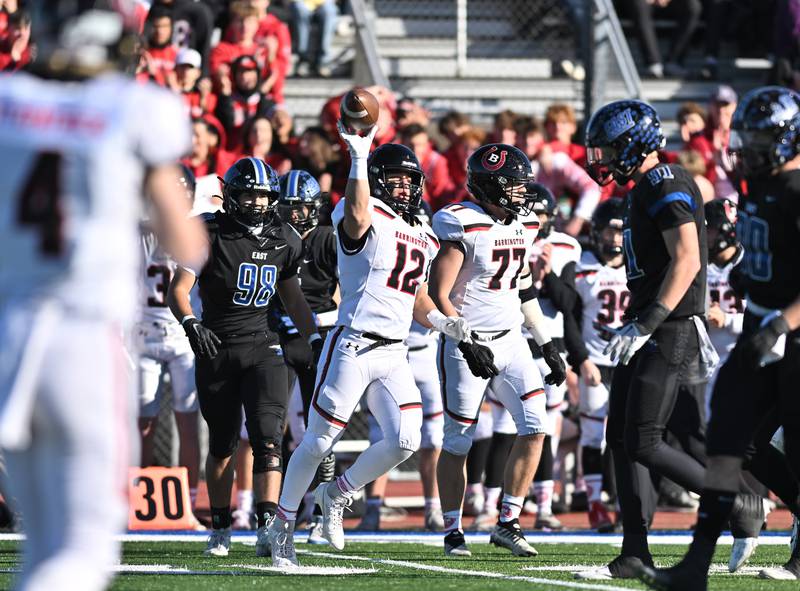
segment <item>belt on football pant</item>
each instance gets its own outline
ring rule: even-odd
[[[496,340],[505,336],[511,331],[506,329],[489,336],[484,336],[476,331],[472,331],[471,336],[473,340],[484,342],[488,342]],[[494,332],[492,331],[484,331],[487,332]]]
[[[403,342],[403,339],[391,339],[369,332],[364,332],[360,335],[366,339],[374,341],[374,342],[358,353],[362,354],[379,347],[386,346]]]
[[[425,345],[421,345],[410,347],[408,347],[408,351],[411,352],[417,352],[425,349],[429,347],[429,344],[423,344]]]

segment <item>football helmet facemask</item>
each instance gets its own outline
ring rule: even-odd
[[[425,178],[418,159],[411,149],[401,144],[384,144],[375,149],[371,154],[368,161],[368,178],[371,195],[387,204],[392,210],[401,215],[405,215],[417,210],[422,199],[424,182]],[[396,191],[401,188],[405,188],[405,195],[396,195]],[[407,178],[408,182],[401,182],[403,177]]]
[[[709,255],[713,257],[727,248],[738,244],[737,239],[736,227],[737,217],[737,206],[731,201],[727,199],[715,199],[705,204],[705,211],[706,225],[708,230],[714,230],[715,234],[713,241],[709,240],[708,247]]]
[[[537,195],[529,192],[530,183],[535,180],[529,160],[519,148],[506,144],[487,144],[477,149],[469,158],[467,164],[467,189],[478,201],[495,205],[514,215],[526,216],[531,214]]]
[[[225,211],[245,226],[252,227],[258,226],[269,222],[276,208],[280,193],[279,179],[273,168],[258,158],[248,157],[237,160],[228,170],[223,177],[219,179],[223,186],[223,207]],[[256,198],[265,196],[269,199],[267,205],[260,205],[256,203]],[[247,203],[242,203],[247,196]]]
[[[292,170],[280,177],[280,196],[278,202],[278,213],[282,220],[296,228],[298,232],[303,233],[317,226],[319,222],[319,209],[321,205],[321,189],[316,179],[309,172],[302,170]]]
[[[614,240],[604,236],[604,232],[607,228],[622,231],[626,210],[626,204],[624,200],[617,197],[613,197],[599,204],[594,213],[591,220],[591,231],[590,235],[593,246],[597,253],[604,257],[611,259],[616,257],[623,253],[623,248],[621,244],[617,244]]]

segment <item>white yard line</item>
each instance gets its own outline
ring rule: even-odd
[[[555,587],[562,587],[572,589],[580,589],[602,591],[617,591],[623,587],[566,581],[543,578],[505,574],[488,571],[482,571],[452,568],[398,560],[370,558],[361,556],[319,552],[303,550],[298,550],[298,554],[308,556],[334,558],[343,560],[362,561],[378,564],[397,566],[411,569],[455,575],[469,576],[534,583]]]

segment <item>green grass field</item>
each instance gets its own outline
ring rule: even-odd
[[[340,553],[321,547],[300,545],[301,573],[288,574],[272,570],[269,561],[255,558],[253,545],[234,541],[228,558],[214,560],[202,557],[203,541],[189,542],[126,542],[120,573],[112,586],[113,590],[150,591],[161,590],[214,591],[240,589],[267,588],[271,591],[340,590],[345,591],[384,591],[425,589],[471,591],[534,591],[554,589],[595,589],[644,588],[636,582],[604,581],[576,581],[571,573],[585,566],[606,563],[618,553],[612,544],[537,544],[540,555],[532,559],[516,558],[487,544],[472,543],[473,558],[445,559],[439,545],[415,543],[351,543]],[[755,575],[760,567],[783,563],[788,555],[788,546],[761,545],[743,574],[730,575],[726,572],[712,575],[710,589],[751,591],[797,589],[797,582],[759,580]],[[1,541],[0,546],[0,589],[10,589],[14,570],[18,567],[17,542]],[[682,554],[686,547],[674,545],[652,546],[656,562],[663,565],[674,563]],[[726,563],[729,546],[721,546],[716,557],[719,567]]]

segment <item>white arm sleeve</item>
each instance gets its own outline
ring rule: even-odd
[[[524,325],[533,337],[537,345],[541,346],[550,341],[550,336],[544,331],[545,319],[537,299],[532,299],[525,302],[520,306],[524,317]]]

